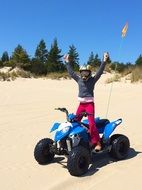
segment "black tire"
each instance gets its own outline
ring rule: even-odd
[[[111,156],[116,159],[119,160],[125,159],[128,156],[128,152],[130,147],[130,143],[128,137],[125,136],[120,134],[115,134],[117,135],[113,135],[110,140],[110,143],[112,146],[110,153],[110,157]]]
[[[48,138],[46,138],[41,140],[37,143],[37,144],[34,150],[34,157],[37,162],[42,165],[50,163],[53,159],[55,154],[52,152],[51,153],[50,147],[52,146],[53,142],[53,140]]]
[[[90,155],[89,150],[84,147],[80,146],[77,146],[76,148],[75,146],[69,154],[67,162],[67,167],[70,174],[74,176],[80,176],[84,174],[88,171],[88,169],[90,162]]]

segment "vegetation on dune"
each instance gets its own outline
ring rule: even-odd
[[[11,71],[7,72],[0,72],[0,80],[13,80],[18,77],[30,78],[31,77],[41,77],[43,76],[49,78],[55,79],[66,78],[64,79],[69,78],[68,73],[67,75],[66,67],[64,63],[62,58],[63,58],[62,50],[59,48],[57,39],[55,38],[53,41],[49,50],[47,48],[45,41],[42,39],[37,46],[35,50],[35,53],[33,57],[29,56],[26,50],[19,44],[13,51],[11,56],[9,56],[7,51],[3,52],[3,53],[0,58],[0,69],[2,68],[9,67]],[[113,62],[109,59],[105,69],[108,72],[114,72],[115,70],[115,76],[107,81],[109,83],[113,81],[120,81],[121,77],[123,77],[127,75],[130,75],[129,79],[132,82],[142,81],[142,55],[139,55],[139,56],[135,62],[136,63],[125,63]],[[69,47],[68,55],[69,53],[71,60],[71,64],[74,70],[78,71],[80,65],[79,58],[79,54],[76,48],[72,43]],[[94,52],[91,52],[88,58],[87,64],[91,64],[93,71],[97,70],[101,63],[101,58],[100,60],[98,53],[94,54]]]

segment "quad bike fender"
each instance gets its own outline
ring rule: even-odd
[[[117,119],[119,120],[116,120],[107,124],[105,127],[103,134],[103,138],[106,140],[108,140],[110,136],[117,126],[122,123],[122,119]]]
[[[58,130],[58,128],[60,124],[61,123],[54,123],[50,131],[51,132],[55,131],[57,128]]]

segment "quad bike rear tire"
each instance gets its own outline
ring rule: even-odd
[[[130,143],[128,137],[127,137],[124,135],[118,134],[114,134],[116,135],[111,136],[110,140],[110,144],[112,145],[110,152],[110,156],[118,160],[120,160],[125,159],[128,155],[129,150],[130,146]]]

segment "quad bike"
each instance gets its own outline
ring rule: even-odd
[[[118,125],[122,124],[122,119],[118,119],[111,122],[107,119],[100,119],[99,117],[95,118],[95,122],[99,132],[101,139],[102,149],[100,152],[96,152],[91,148],[90,143],[90,136],[88,130],[89,126],[87,118],[81,122],[77,120],[78,116],[74,114],[69,114],[67,108],[57,108],[55,109],[66,113],[66,117],[67,121],[62,123],[54,123],[50,131],[51,132],[55,131],[55,135],[54,140],[49,138],[45,138],[39,141],[35,147],[34,152],[34,156],[37,162],[42,165],[47,164],[53,161],[55,155],[65,155],[67,158],[67,168],[70,174],[74,176],[80,176],[84,174],[88,171],[89,166],[91,162],[91,158],[92,154],[97,154],[101,152],[108,152],[110,156],[118,160],[126,159],[130,147],[129,138],[124,135],[120,134],[116,134],[112,135],[112,133]],[[86,117],[91,113],[82,112],[81,115]]]

